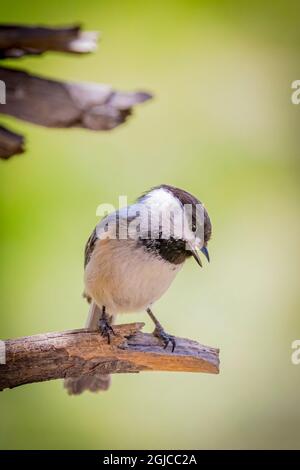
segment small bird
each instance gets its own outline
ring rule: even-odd
[[[86,327],[92,330],[98,330],[109,342],[114,332],[112,325],[117,314],[128,312],[146,311],[154,323],[155,327],[153,334],[160,339],[165,349],[170,343],[173,352],[176,346],[175,338],[166,332],[152,311],[152,306],[166,291],[188,258],[193,257],[201,267],[200,250],[209,261],[207,244],[211,237],[212,228],[209,216],[203,204],[195,197],[186,191],[166,184],[162,184],[151,189],[138,198],[135,203],[112,213],[102,219],[92,233],[85,246],[84,296],[90,304],[90,309]],[[86,390],[95,391],[108,389],[110,382],[110,375],[87,375],[77,378],[69,378],[65,380],[65,386],[70,394],[78,394]]]

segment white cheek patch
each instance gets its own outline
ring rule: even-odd
[[[162,188],[159,188],[149,193],[146,197],[143,203],[148,209],[151,221],[151,238],[157,238],[160,232],[163,239],[168,239],[171,237],[188,241],[193,245],[198,247],[202,247],[204,240],[204,207],[200,204],[190,204],[182,205],[181,202],[168,191]],[[148,221],[146,215],[144,218],[145,225]],[[147,233],[145,228],[143,233]]]
[[[151,233],[150,238],[154,239],[160,236],[164,239],[168,239],[172,237],[179,239],[182,238],[183,230],[183,213],[182,206],[178,199],[173,196],[170,192],[162,188],[151,191],[145,198],[143,202],[147,209],[148,213],[147,220],[144,220],[145,225],[148,224],[148,233]],[[146,234],[145,226],[142,233]]]

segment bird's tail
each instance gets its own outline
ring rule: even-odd
[[[71,377],[64,380],[64,386],[67,390],[70,395],[74,395],[81,394],[83,391],[88,390],[92,392],[104,391],[108,389],[110,385],[111,379],[109,374],[88,374],[78,377]],[[92,330],[97,330],[98,328],[99,320],[102,313],[99,307],[92,301],[90,308],[86,324],[86,328]]]

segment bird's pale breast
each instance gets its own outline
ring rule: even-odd
[[[137,247],[135,240],[117,240],[107,239],[105,240],[98,240],[90,260],[85,269],[85,290],[99,306],[105,305],[108,311],[112,314],[140,311],[145,309],[161,297],[168,288],[181,268],[182,264],[176,265],[168,262],[153,254],[149,254],[143,247]]]

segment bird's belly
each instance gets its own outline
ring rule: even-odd
[[[183,265],[176,265],[165,261],[155,256],[149,254],[141,247],[137,249],[135,241],[105,240],[98,243],[92,258],[86,268],[85,277],[85,287],[86,291],[96,302],[100,306],[105,305],[108,311],[114,314],[120,313],[140,311],[145,309],[161,297],[168,288]]]

